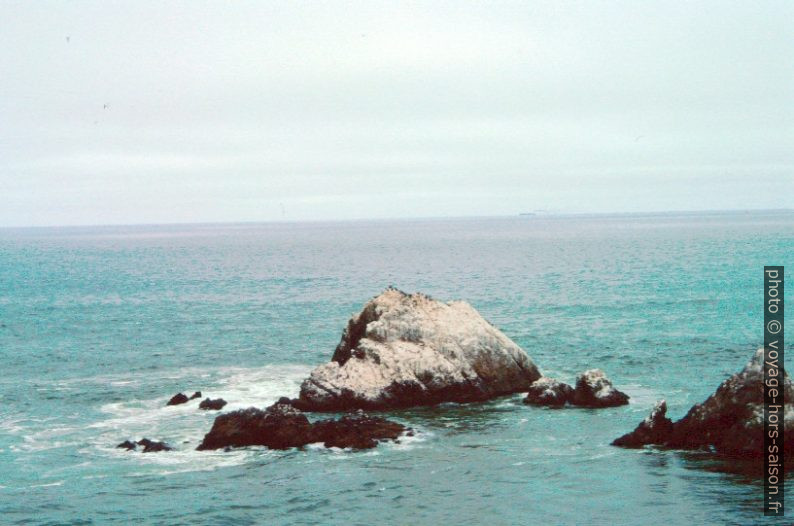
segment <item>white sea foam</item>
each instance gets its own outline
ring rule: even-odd
[[[129,475],[133,476],[165,475],[198,471],[210,471],[225,467],[229,467],[244,464],[254,459],[277,453],[261,448],[234,449],[229,451],[197,451],[192,448],[183,450],[177,450],[165,453],[148,454],[129,452],[125,450],[117,450],[111,453],[120,460],[134,462],[139,465],[154,468],[141,471],[135,471]]]
[[[59,486],[63,485],[65,481],[61,480],[62,481],[55,481],[57,482],[38,484],[31,485],[28,487],[33,488],[50,487]]]
[[[100,409],[110,417],[89,424],[94,433],[91,446],[105,455],[149,465],[167,467],[156,472],[162,475],[181,472],[209,470],[246,463],[252,458],[274,453],[262,448],[243,449],[226,452],[195,451],[196,447],[211,427],[215,417],[221,412],[198,410],[199,399],[175,406],[165,406],[172,393],[165,393],[163,397],[147,400],[103,404]],[[201,379],[203,381],[190,380],[191,385],[200,385],[203,397],[222,398],[228,402],[222,412],[250,407],[264,407],[273,403],[281,396],[296,396],[301,382],[311,370],[311,366],[297,365],[272,365],[258,368],[223,368],[211,370],[192,370],[188,376],[175,372],[170,377]],[[144,437],[167,442],[175,450],[164,454],[139,454],[116,448],[116,444],[126,439],[138,440]]]
[[[107,403],[98,407],[104,416],[93,422],[78,426],[48,426],[48,421],[53,419],[7,418],[0,421],[0,427],[5,433],[21,438],[21,444],[8,446],[12,452],[36,452],[55,448],[74,447],[87,456],[99,454],[146,465],[167,466],[163,473],[213,469],[244,463],[254,455],[267,454],[266,450],[249,449],[226,452],[199,452],[194,450],[220,412],[198,410],[199,399],[175,406],[165,406],[172,393],[166,393],[156,398]],[[204,397],[223,398],[228,402],[223,412],[252,406],[263,407],[271,404],[281,396],[296,396],[301,382],[312,369],[308,365],[271,365],[257,368],[229,368],[209,369],[192,368],[160,373],[153,379],[150,374],[101,376],[67,380],[52,386],[56,389],[70,389],[75,383],[123,386],[151,384],[166,378],[184,378],[186,384],[200,386]],[[175,450],[167,453],[149,454],[134,453],[114,447],[125,439],[138,440],[144,437],[167,442]]]
[[[358,451],[356,456],[353,456],[348,453],[353,452],[352,448],[344,448],[332,447],[330,448],[323,448],[323,451],[329,454],[328,458],[338,461],[347,460],[354,460],[359,457],[362,456],[366,457],[379,456],[380,452],[375,449],[366,450],[362,451]]]
[[[297,396],[301,381],[309,375],[312,367],[301,365],[283,365],[251,369],[230,369],[220,380],[217,386],[209,394],[214,398],[223,397],[228,403],[224,410],[233,410],[252,406],[261,407],[269,405],[276,401],[280,396]]]
[[[403,435],[399,437],[399,442],[390,441],[383,443],[380,447],[385,447],[396,450],[411,450],[421,446],[435,435],[431,432],[418,430],[413,428],[414,436]]]
[[[113,385],[150,385],[164,378],[182,378],[187,384],[201,389],[203,397],[222,398],[228,402],[222,412],[198,410],[199,398],[177,406],[165,406],[172,393],[168,392],[155,398],[106,403],[98,407],[103,416],[87,425],[47,427],[43,421],[33,425],[31,420],[6,420],[0,423],[3,429],[20,436],[23,442],[18,448],[12,445],[11,449],[32,452],[61,447],[73,447],[88,458],[99,455],[142,466],[131,476],[146,476],[210,470],[244,464],[262,456],[282,454],[265,448],[249,448],[226,451],[196,451],[196,447],[211,427],[216,416],[224,412],[250,407],[266,407],[282,396],[296,397],[301,381],[310,373],[311,367],[304,365],[272,365],[254,368],[185,369],[158,375],[155,380],[141,373],[137,376],[102,376],[86,379],[87,383],[107,383]],[[144,437],[164,441],[175,449],[169,452],[145,454],[117,448],[117,444],[125,440],[139,440]],[[400,442],[385,442],[378,447],[399,450],[413,449],[432,437],[432,433],[415,430],[413,436],[400,436]],[[307,448],[326,452],[333,460],[345,460],[350,450],[335,448],[325,449],[322,444],[312,444]],[[375,456],[380,454],[376,449],[356,456]],[[86,462],[67,469],[86,467]]]
[[[120,386],[137,385],[139,384],[139,382],[135,380],[118,380],[116,381],[112,381],[111,380],[110,385],[118,387]]]
[[[654,390],[640,384],[629,384],[625,385],[617,385],[616,387],[627,394],[630,398],[629,402],[632,404],[643,407],[648,406],[648,408],[652,407],[658,400],[664,398],[664,396]]]
[[[22,423],[26,420],[23,418],[18,418],[12,418],[0,419],[0,430],[9,435],[18,434],[26,427]]]

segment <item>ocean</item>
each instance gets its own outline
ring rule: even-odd
[[[634,428],[658,399],[666,398],[673,420],[710,395],[726,377],[741,369],[763,342],[763,265],[794,265],[794,216],[793,212],[560,216],[309,223],[231,224],[0,229],[0,524],[205,524],[209,525],[534,524],[773,524],[763,517],[761,480],[724,470],[707,455],[650,449],[624,450],[608,443]],[[304,450],[272,451],[256,448],[211,452],[194,450],[218,413],[199,411],[194,404],[165,407],[173,393],[197,391],[229,401],[224,411],[271,404],[280,396],[297,396],[300,382],[313,367],[329,360],[350,315],[389,285],[445,300],[464,299],[527,351],[543,373],[572,383],[578,372],[598,366],[632,399],[628,406],[597,410],[573,408],[554,410],[523,405],[520,394],[478,404],[453,404],[383,413],[416,429],[416,436],[361,452],[309,447]],[[144,454],[114,448],[120,441],[144,437],[168,442],[175,451]]]

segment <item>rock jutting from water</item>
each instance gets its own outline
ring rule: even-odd
[[[214,399],[207,398],[201,401],[199,405],[199,409],[206,410],[219,410],[223,408],[228,403],[221,398]]]
[[[565,383],[549,377],[543,377],[534,382],[529,389],[524,403],[531,405],[539,405],[559,408],[568,404],[592,408],[612,407],[628,404],[629,396],[616,389],[601,369],[591,369],[578,374],[575,388]]]
[[[168,401],[166,405],[169,406],[180,405],[188,402],[189,398],[183,393],[177,393]]]
[[[118,448],[127,449],[128,451],[137,450],[138,446],[144,447],[143,448],[142,452],[145,453],[165,451],[170,451],[173,449],[164,442],[154,441],[147,438],[144,438],[136,442],[134,441],[126,440],[116,446]]]
[[[570,385],[549,377],[542,377],[531,384],[524,402],[525,404],[546,406],[553,407],[562,407],[571,400],[573,389]]]
[[[535,364],[521,348],[485,319],[465,301],[443,303],[420,293],[408,294],[389,288],[366,304],[361,312],[350,319],[330,362],[316,368],[301,386],[299,398],[293,402],[297,408],[313,411],[341,411],[353,409],[382,409],[436,404],[444,402],[472,402],[524,391],[541,376]]]
[[[628,404],[629,396],[615,388],[602,370],[598,369],[591,369],[577,375],[576,385],[571,398],[571,403],[575,405],[595,408],[619,406]]]
[[[649,415],[641,422],[635,430],[620,437],[612,442],[613,445],[632,448],[641,447],[647,444],[661,443],[669,437],[672,431],[673,423],[666,415],[667,406],[665,400],[660,400],[656,404]]]
[[[694,405],[682,419],[670,425],[659,425],[660,420],[658,406],[634,431],[614,440],[613,445],[628,447],[640,447],[646,445],[657,445],[676,449],[697,450],[713,450],[722,455],[734,458],[755,458],[764,455],[764,425],[763,414],[764,392],[763,349],[759,349],[743,369],[725,380],[710,397],[700,404]],[[785,406],[775,410],[786,434],[780,452],[787,456],[794,452],[794,397],[794,386],[786,373],[782,371],[776,386],[786,401]],[[652,426],[654,433],[647,433],[648,420],[658,422]]]
[[[186,403],[191,400],[201,398],[202,394],[200,391],[196,391],[189,397],[181,392],[176,394],[167,402],[166,406],[180,405]]]
[[[197,450],[210,450],[229,447],[264,446],[273,449],[285,449],[304,446],[313,443],[322,443],[327,447],[366,449],[375,447],[382,440],[397,440],[407,429],[402,425],[379,417],[368,416],[361,411],[343,416],[337,420],[331,419],[323,420],[313,423],[299,410],[290,405],[288,399],[283,399],[264,410],[253,408],[226,413],[217,417],[210,432],[206,434]]]

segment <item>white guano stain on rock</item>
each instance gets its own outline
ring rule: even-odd
[[[365,305],[362,311],[351,318],[331,361],[316,368],[302,384],[299,401],[301,408],[314,410],[367,409],[427,405],[450,401],[463,402],[482,400],[526,390],[541,375],[534,363],[522,349],[484,318],[465,301],[443,303],[420,293],[407,294],[395,289],[388,289]]]

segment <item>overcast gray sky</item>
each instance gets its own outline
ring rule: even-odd
[[[510,215],[539,209],[568,212],[794,208],[794,2],[631,2],[185,2],[1,2],[0,15],[0,226],[35,225],[332,219],[426,216]]]

